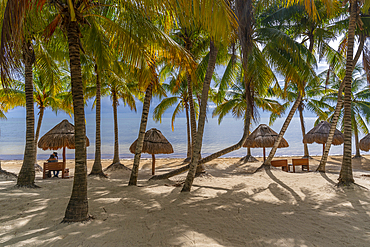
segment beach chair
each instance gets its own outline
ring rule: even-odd
[[[288,160],[284,159],[285,160],[275,160],[271,161],[271,165],[275,167],[282,167],[282,170],[288,172],[289,170],[288,164]]]
[[[309,169],[309,160],[308,158],[304,158],[302,159],[292,159],[292,162],[293,172],[295,172],[295,166],[297,166],[301,165],[302,167],[302,171],[307,171],[308,173]]]

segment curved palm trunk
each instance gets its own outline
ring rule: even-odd
[[[187,124],[187,156],[186,160],[189,160],[190,162],[191,156],[191,152],[192,148],[191,141],[190,125],[189,112],[189,106],[187,100],[185,103],[185,108]]]
[[[119,156],[119,151],[118,132],[118,119],[117,108],[118,100],[117,102],[117,97],[115,89],[112,89],[112,94],[113,106],[114,124],[114,153],[113,164],[115,164],[120,163]]]
[[[357,1],[351,0],[350,3],[350,17],[348,31],[348,46],[347,51],[346,72],[344,80],[344,114],[343,118],[344,122],[344,136],[343,159],[339,179],[338,186],[348,186],[354,182],[352,171],[352,146],[351,109],[351,105],[352,97],[351,90],[352,74],[354,65],[353,60],[354,38],[356,25],[357,5]]]
[[[103,173],[101,161],[101,84],[99,74],[99,72],[97,68],[97,65],[95,65],[96,79],[96,130],[95,151],[95,158],[93,166],[91,171],[89,175],[96,175],[104,177],[106,177],[107,176]]]
[[[301,103],[298,107],[299,114],[300,120],[301,125],[302,137],[304,140],[305,134],[305,127],[303,114],[303,110],[302,101]],[[308,147],[307,143],[304,143],[304,157],[302,158],[310,158],[309,154]]]
[[[88,208],[87,189],[87,177],[86,154],[86,138],[85,121],[84,110],[83,87],[81,73],[80,51],[78,26],[77,22],[72,22],[72,21],[67,24],[67,32],[69,48],[70,67],[71,75],[72,92],[74,113],[75,135],[75,169],[73,185],[71,197],[68,204],[63,222],[74,222],[89,220]]]
[[[298,93],[298,96],[286,119],[281,129],[277,139],[274,144],[267,158],[264,162],[263,164],[258,170],[263,167],[270,167],[271,163],[272,160],[283,137],[294,115],[298,107],[302,100],[302,98],[301,93]]]
[[[328,138],[326,143],[324,152],[320,161],[320,163],[316,171],[321,172],[325,172],[325,168],[329,153],[334,135],[337,124],[342,106],[343,105],[342,94],[344,87],[345,78],[344,78],[340,85],[338,91],[337,104],[331,122],[331,126]],[[363,36],[360,40],[360,43],[354,59],[352,65],[352,72],[354,67],[361,55],[364,45],[364,40]]]
[[[196,172],[201,151],[204,128],[206,116],[207,108],[208,94],[212,77],[215,67],[217,55],[218,51],[216,46],[214,44],[212,40],[210,43],[210,47],[209,60],[207,69],[204,81],[203,86],[201,101],[200,111],[198,123],[198,129],[192,152],[192,160],[190,164],[189,170],[183,189],[182,187],[182,192],[189,192],[191,188]]]
[[[152,94],[152,89],[153,85],[151,84],[150,84],[147,89],[145,95],[142,114],[140,127],[135,152],[134,162],[128,186],[129,185],[137,185],[138,174],[138,170],[140,162],[141,155],[144,139],[146,128],[148,116]]]
[[[35,179],[35,171],[34,167],[35,155],[35,148],[34,115],[33,87],[33,77],[32,66],[35,59],[32,45],[31,41],[24,44],[24,49],[25,75],[25,85],[26,107],[26,142],[23,162],[17,181],[17,186],[24,187],[35,187],[34,181]]]
[[[233,151],[240,149],[242,147],[249,135],[249,128],[246,126],[250,126],[251,116],[250,111],[251,113],[251,110],[248,106],[247,109],[246,115],[250,117],[246,118],[245,117],[244,126],[244,130],[243,135],[240,141],[236,144],[224,149],[210,155],[200,160],[199,160],[198,164],[204,164]],[[154,180],[167,179],[182,173],[188,170],[190,166],[190,164],[189,164],[164,174],[154,176],[150,178],[150,180]]]
[[[321,160],[319,166],[316,171],[323,172],[325,172],[325,167],[329,153],[333,138],[335,130],[340,113],[343,103],[342,98],[342,94],[346,77],[345,77],[342,82],[338,90],[338,95],[337,104],[331,123],[331,127],[327,141],[325,146],[325,150]],[[360,43],[355,57],[352,63],[351,67],[351,71],[353,71],[354,66],[357,62],[360,56],[364,46],[364,41],[365,41],[364,37],[360,37]],[[346,75],[347,73],[347,69],[349,68],[347,63],[346,68]],[[353,55],[353,51],[352,49],[352,53]]]
[[[37,147],[40,131],[43,118],[45,108],[42,106],[38,109],[40,109],[39,113],[39,117],[36,130],[35,139],[35,155],[34,166],[38,166],[37,163]]]

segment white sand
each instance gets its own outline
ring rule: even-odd
[[[263,171],[251,174],[262,162],[255,163],[239,164],[237,159],[218,159],[205,165],[209,175],[201,178],[196,178],[191,193],[180,193],[181,187],[171,186],[184,180],[186,173],[164,181],[148,182],[150,175],[151,160],[143,160],[139,175],[139,187],[127,187],[129,173],[121,171],[109,174],[110,179],[88,178],[89,213],[96,218],[86,223],[61,224],[71,191],[73,179],[42,179],[42,173],[37,173],[36,183],[41,189],[18,189],[13,187],[17,182],[0,178],[0,246],[370,246],[370,191],[358,188],[345,190],[335,188],[340,166],[341,156],[331,158],[326,176],[313,172],[301,172],[299,167],[297,173],[287,173],[275,168],[269,172]],[[354,162],[354,175],[356,183],[370,189],[370,177],[362,176],[370,174],[370,156]],[[157,174],[173,169],[181,164],[180,159],[159,159],[157,163]],[[2,169],[18,173],[21,165],[21,161],[2,161]],[[310,170],[316,169],[320,156],[310,161]],[[68,165],[73,176],[73,161],[68,161]],[[125,160],[124,164],[131,167],[132,161]],[[93,161],[88,161],[88,168],[91,169]],[[112,161],[104,161],[104,168]]]

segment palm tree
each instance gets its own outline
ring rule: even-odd
[[[239,69],[238,74],[232,84],[230,89],[226,88],[223,88],[223,82],[225,75],[219,83],[219,88],[215,98],[219,98],[218,94],[225,94],[222,101],[216,100],[217,107],[214,110],[212,116],[219,116],[218,121],[220,123],[225,115],[231,112],[233,117],[240,118],[246,118],[247,107],[246,94],[243,71]],[[255,68],[261,70],[257,74],[261,75],[264,74],[268,76],[258,78],[253,84],[255,85],[253,94],[254,110],[254,116],[252,116],[254,122],[258,122],[258,116],[257,107],[265,111],[269,111],[273,114],[279,116],[283,112],[284,108],[278,101],[271,99],[271,89],[267,87],[272,83],[268,82],[275,79],[272,72],[265,74],[263,70],[263,66],[258,66],[255,63]],[[248,148],[247,156],[241,160],[247,161],[252,158],[250,151],[250,148]],[[239,64],[236,68],[242,68]],[[249,70],[252,66],[252,63],[250,63]],[[228,74],[226,68],[225,74]],[[253,61],[253,58],[249,59]],[[226,90],[226,93],[222,92]]]
[[[369,90],[367,86],[367,82],[366,73],[362,73],[363,69],[362,67],[356,66],[353,72],[353,76],[351,88],[352,94],[351,110],[351,114],[352,132],[355,137],[356,151],[354,158],[360,158],[359,139],[359,132],[366,134],[370,133],[367,127],[367,124],[370,118],[370,105],[369,100],[370,94]],[[325,96],[322,100],[331,103],[337,103],[337,91],[332,93]],[[341,80],[337,76],[333,76],[334,81],[331,82],[332,88],[334,89],[338,89],[340,85]],[[344,125],[343,112],[343,108],[339,116],[339,122],[343,129]],[[332,109],[329,109],[328,119],[333,118],[334,113]]]
[[[317,171],[321,172],[325,172],[325,167],[329,152],[333,138],[337,123],[339,117],[343,102],[342,95],[343,90],[345,85],[346,77],[345,77],[339,87],[338,92],[338,99],[336,108],[332,118],[330,131],[325,147],[324,153],[322,157],[319,165],[317,169]],[[357,51],[355,57],[353,58],[352,65],[353,66],[355,65],[360,57],[363,50],[364,48],[364,56],[363,56],[365,64],[366,64],[366,46],[364,46],[366,34],[362,34],[363,31],[361,29],[359,37],[359,43]],[[345,46],[350,44],[349,40],[347,35],[343,46],[341,44],[340,49]],[[346,69],[350,65],[346,63]],[[347,53],[347,63],[348,61],[348,51]],[[364,31],[367,32],[367,28],[365,28]],[[328,77],[326,78],[329,78],[329,70],[328,73]],[[350,71],[345,71],[345,73],[349,72]],[[352,70],[355,68],[349,69]],[[353,56],[353,52],[352,50],[352,54]],[[338,25],[341,26],[341,24]],[[357,24],[360,25],[362,24]],[[346,34],[348,35],[349,33]]]
[[[72,105],[68,101],[69,94],[65,94],[66,89],[63,89],[62,86],[66,86],[66,83],[59,80],[56,81],[60,82],[54,87],[54,81],[45,81],[43,77],[40,75],[34,79],[34,101],[39,110],[38,116],[39,115],[35,136],[35,165],[38,163],[36,158],[37,154],[37,145],[43,118],[45,109],[49,107],[57,114],[58,110],[61,110],[71,115],[73,111]],[[59,92],[57,94],[54,92]]]
[[[173,95],[172,97],[168,97],[162,100],[155,108],[153,114],[153,119],[157,122],[161,122],[163,113],[171,107],[175,106],[175,108],[172,115],[171,122],[172,131],[174,131],[174,123],[176,118],[181,112],[185,111],[186,116],[187,130],[187,159],[185,160],[190,160],[191,156],[191,132],[190,127],[189,104],[189,99],[190,95],[188,94],[187,87],[187,83],[184,78],[180,78],[175,75],[169,83],[170,84],[163,84],[162,86],[165,90]],[[197,109],[197,107],[194,108]]]
[[[34,126],[33,77],[32,67],[35,61],[35,55],[32,41],[33,37],[32,33],[37,32],[38,22],[35,17],[31,19],[26,13],[32,6],[25,3],[29,1],[11,1],[7,1],[2,22],[0,61],[0,71],[3,84],[7,84],[16,73],[24,74],[25,80],[24,80],[26,96],[26,143],[22,167],[17,180],[17,186],[22,187],[39,187],[34,184],[35,177],[34,162],[35,157]],[[24,66],[24,73],[20,68],[22,63]],[[17,17],[22,16],[22,18]]]
[[[128,169],[124,165],[120,163],[119,154],[118,129],[118,124],[117,107],[119,104],[119,98],[123,101],[124,105],[128,105],[131,110],[136,110],[136,105],[134,95],[139,97],[139,92],[135,91],[137,87],[137,83],[125,79],[129,77],[122,74],[122,71],[118,71],[118,72],[110,70],[111,71],[106,71],[112,75],[108,76],[106,74],[103,78],[107,80],[104,84],[109,88],[111,96],[113,109],[114,121],[114,134],[115,138],[114,145],[114,155],[112,164],[105,169],[118,169],[116,168],[123,169],[121,168]],[[120,64],[116,63],[116,67]]]
[[[331,106],[319,99],[321,97],[333,91],[320,85],[320,81],[310,81],[305,85],[304,92],[304,97],[299,105],[297,110],[299,113],[300,120],[302,133],[302,140],[305,135],[305,130],[303,112],[305,109],[317,115],[322,120],[327,118],[327,113],[323,110]],[[290,84],[279,93],[283,99],[287,101],[284,108],[289,108],[292,102],[294,102],[297,97],[299,92],[298,88],[296,84]],[[309,158],[309,155],[307,145],[304,145],[304,158]]]

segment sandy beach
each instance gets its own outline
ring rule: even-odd
[[[370,240],[370,173],[370,155],[353,161],[354,181],[365,188],[339,189],[335,187],[340,170],[341,156],[332,156],[329,160],[326,175],[314,172],[321,157],[314,157],[310,161],[310,172],[303,172],[298,167],[296,173],[288,173],[276,168],[254,172],[262,163],[260,158],[260,162],[241,164],[238,158],[220,158],[206,164],[207,175],[195,179],[191,193],[180,193],[181,184],[187,173],[162,181],[147,181],[151,176],[151,159],[142,159],[139,174],[139,187],[127,187],[130,172],[125,171],[109,172],[109,179],[88,178],[89,213],[96,219],[83,223],[61,224],[71,192],[73,179],[65,179],[51,178],[43,180],[41,171],[36,174],[36,183],[41,189],[19,189],[14,187],[17,181],[0,176],[0,246],[369,246]],[[156,174],[160,174],[182,165],[182,159],[157,159]],[[10,172],[18,173],[23,161],[1,161],[2,168]],[[74,160],[68,160],[67,164],[73,177]],[[128,167],[132,167],[132,160],[120,161]],[[111,164],[111,160],[104,160],[102,166],[106,167]],[[88,171],[92,168],[93,160],[88,160]],[[292,157],[284,157],[290,162]]]

